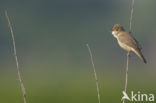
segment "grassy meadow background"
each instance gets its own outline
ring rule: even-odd
[[[0,0],[0,103],[23,103],[22,95],[17,75],[17,71],[13,54],[13,49],[11,37],[6,18],[3,11],[7,10],[14,30],[17,50],[17,54],[19,59],[20,67],[27,94],[27,102],[30,103],[97,103],[97,95],[95,81],[93,77],[93,71],[88,51],[86,47],[86,43],[89,44],[92,51],[99,82],[101,98],[101,103],[120,103],[124,87],[126,60],[126,52],[119,47],[115,39],[109,31],[114,23],[119,23],[124,26],[127,31],[129,27],[129,21],[131,0],[20,0]],[[142,63],[136,55],[132,54],[130,58],[129,69],[128,94],[131,91],[145,93],[152,93],[156,95],[156,40],[156,0],[135,0],[134,15],[132,25],[132,32],[133,34],[143,47],[143,53],[147,60],[147,64]]]

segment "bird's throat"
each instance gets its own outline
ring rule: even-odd
[[[117,38],[119,32],[117,31],[112,31],[112,35],[116,38]]]

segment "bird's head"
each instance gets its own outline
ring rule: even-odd
[[[123,27],[119,24],[114,24],[113,28],[109,31],[112,32],[113,36],[117,38],[119,32],[124,31],[125,31]]]

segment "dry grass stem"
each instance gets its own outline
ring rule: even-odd
[[[132,30],[132,21],[134,8],[134,0],[132,0],[132,2],[131,6],[132,4],[131,9],[131,13],[129,23],[129,31],[131,34]]]
[[[128,67],[129,63],[129,58],[130,52],[128,52],[127,55],[127,60],[126,67],[126,71],[125,84],[125,88],[124,89],[125,93],[127,93],[128,79],[128,71],[129,65]],[[134,0],[132,0],[131,9],[131,11],[129,23],[129,33],[131,33],[132,29],[132,21],[134,8]],[[124,98],[123,103],[125,103],[125,99]]]
[[[98,98],[98,103],[101,103],[100,98],[100,94],[99,87],[98,80],[95,67],[92,54],[91,50],[88,44],[86,44],[87,47],[89,52],[92,65],[93,66],[94,76],[96,82],[96,86]]]
[[[26,93],[22,79],[19,67],[19,64],[16,51],[16,47],[14,35],[13,29],[11,25],[11,24],[7,11],[5,11],[5,15],[8,22],[8,26],[9,26],[12,38],[13,46],[14,51],[14,55],[16,63],[18,75],[19,83],[20,81],[20,86],[22,90],[23,95],[24,103],[26,103]]]
[[[128,70],[129,60],[130,52],[128,52],[127,55],[127,60],[126,67],[126,71],[125,84],[125,90],[124,88],[125,93],[127,93],[127,89],[128,81]],[[125,103],[125,99],[123,99],[123,103]]]

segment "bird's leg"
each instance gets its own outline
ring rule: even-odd
[[[128,51],[127,56],[130,56],[130,51]]]

